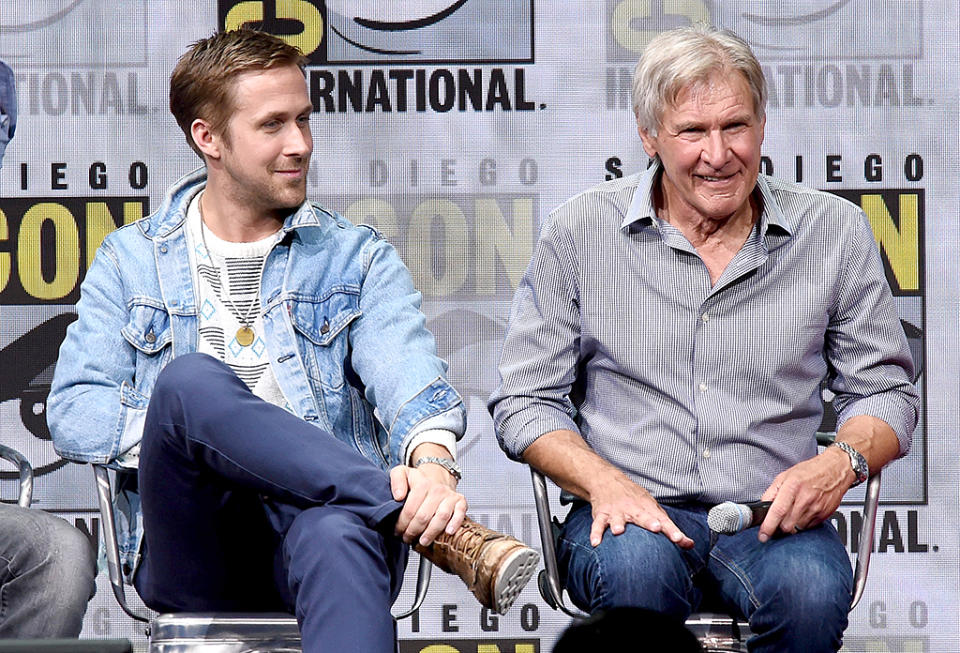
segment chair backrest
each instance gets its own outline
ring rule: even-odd
[[[33,480],[33,470],[27,459],[17,451],[4,445],[0,445],[0,459],[4,459],[12,463],[18,468],[19,474],[19,484],[18,503],[21,507],[28,508],[32,502]]]

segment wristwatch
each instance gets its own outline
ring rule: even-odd
[[[865,481],[869,476],[869,468],[866,460],[863,455],[846,442],[839,441],[835,441],[829,446],[835,446],[848,454],[851,462],[851,467],[856,477],[855,481],[850,487],[854,487]]]
[[[432,463],[437,464],[445,468],[458,481],[462,479],[461,467],[452,459],[433,456],[425,456],[416,460],[413,467],[418,467],[426,463]]]

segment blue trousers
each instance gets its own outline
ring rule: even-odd
[[[696,543],[692,550],[683,550],[662,536],[630,524],[619,537],[606,530],[599,546],[593,548],[588,540],[592,521],[590,504],[577,503],[568,515],[557,543],[558,558],[568,592],[576,605],[589,612],[623,606],[642,607],[685,619],[705,603],[748,619],[754,636],[748,641],[749,651],[772,653],[813,653],[839,650],[851,600],[852,574],[849,559],[835,529],[830,523],[762,543],[757,540],[758,526],[734,535],[719,535],[709,531],[704,505],[662,506],[674,523]]]
[[[147,412],[138,471],[145,538],[144,557],[134,580],[138,592],[148,606],[159,611],[289,611],[297,615],[305,651],[395,651],[397,630],[389,610],[400,590],[408,549],[392,530],[402,504],[393,500],[387,474],[355,450],[315,426],[253,395],[242,381],[223,363],[201,353],[175,358],[159,375]]]

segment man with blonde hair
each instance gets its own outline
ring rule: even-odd
[[[500,367],[501,383],[489,401],[499,441],[508,455],[544,471],[574,499],[556,544],[565,584],[575,603],[591,613],[621,606],[643,607],[684,619],[707,599],[750,621],[752,651],[836,651],[840,646],[851,598],[852,573],[843,544],[828,520],[849,488],[908,451],[919,411],[912,362],[868,220],[858,207],[840,198],[759,174],[767,92],[760,66],[747,44],[728,32],[688,27],[661,34],[647,46],[637,66],[633,89],[638,132],[652,165],[642,173],[598,185],[563,204],[550,215],[514,300]],[[773,502],[763,523],[729,536],[710,532],[707,509],[726,500]],[[822,417],[821,382],[834,393],[838,419],[837,443],[818,454],[815,433]]]
[[[48,418],[56,449],[65,458],[137,467],[142,521],[135,501],[123,503],[132,532],[121,540],[137,591],[149,607],[163,611],[291,611],[298,617],[305,651],[393,651],[397,642],[390,606],[398,593],[411,543],[444,569],[458,572],[485,606],[503,613],[535,570],[538,556],[532,549],[466,519],[467,500],[455,490],[461,472],[455,460],[456,441],[463,435],[465,412],[458,394],[448,383],[409,274],[393,248],[373,229],[358,226],[306,200],[306,182],[313,146],[303,55],[280,39],[254,30],[236,30],[197,41],[177,64],[170,85],[170,110],[205,167],[176,182],[155,213],[106,237],[82,285],[77,316],[62,346],[49,399]]]

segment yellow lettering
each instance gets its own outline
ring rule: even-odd
[[[130,224],[142,218],[143,216],[143,212],[144,204],[140,202],[124,202],[123,208],[124,218],[124,224]]]
[[[301,0],[276,0],[276,7],[277,18],[295,19],[303,25],[303,29],[300,33],[277,35],[284,41],[299,48],[304,54],[308,56],[318,48],[323,38],[323,20],[321,14],[314,4]],[[264,2],[251,0],[237,3],[230,9],[225,17],[225,30],[232,30],[237,29],[247,23],[264,21]]]
[[[345,217],[355,224],[368,224],[378,229],[386,239],[396,246],[399,242],[400,236],[400,230],[395,209],[390,203],[385,200],[376,198],[365,198],[353,202],[346,210]]]
[[[406,261],[411,271],[415,286],[428,296],[445,296],[454,293],[463,286],[467,275],[466,261],[470,260],[467,225],[463,212],[457,205],[447,199],[431,199],[419,204],[412,214],[407,236]],[[435,226],[442,228],[443,234],[434,236]]]
[[[899,198],[899,230],[881,196],[876,194],[862,195],[861,205],[867,215],[881,251],[885,254],[899,289],[907,291],[919,291],[919,219],[918,198],[917,194],[902,194]]]
[[[116,228],[108,206],[105,202],[88,202],[86,206],[86,266],[88,270],[92,263],[97,250],[106,236]]]
[[[631,24],[635,20],[652,18],[652,0],[623,0],[615,8],[611,17],[611,29],[618,44],[625,49],[639,54],[659,32],[652,29],[637,29]],[[663,14],[670,16],[680,16],[686,18],[692,24],[711,24],[709,10],[702,1],[692,0],[665,0],[661,3]]]
[[[61,299],[72,291],[77,282],[79,274],[79,236],[74,217],[66,207],[56,203],[44,202],[32,206],[23,217],[18,238],[17,261],[20,279],[25,291],[33,297],[44,300]],[[41,228],[47,220],[53,224],[55,236],[55,270],[53,280],[48,283],[42,276]]]
[[[421,649],[420,653],[460,653],[460,651],[452,646],[445,644],[433,644],[425,647]]]
[[[9,281],[12,268],[10,253],[5,252],[0,252],[0,293],[5,289]],[[7,241],[9,237],[9,228],[6,216],[4,212],[0,209],[0,241]]]
[[[529,198],[518,198],[513,200],[513,230],[508,226],[496,200],[491,198],[484,198],[475,200],[476,220],[475,224],[477,245],[476,290],[478,294],[495,294],[497,290],[496,283],[497,261],[501,261],[508,277],[511,289],[516,288],[530,259],[533,245],[533,200]]]

